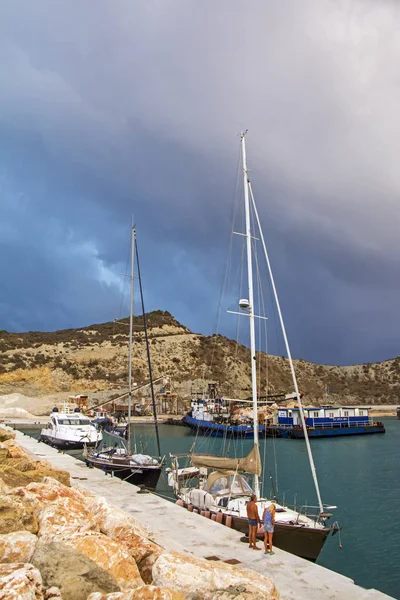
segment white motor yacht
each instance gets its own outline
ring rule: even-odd
[[[75,408],[73,412],[64,407],[61,413],[56,407],[51,413],[48,424],[41,431],[39,440],[61,449],[81,449],[85,446],[96,446],[102,439],[102,432],[93,425],[89,418],[80,412],[79,408]]]

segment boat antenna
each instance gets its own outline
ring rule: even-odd
[[[297,399],[308,456],[317,497],[320,510],[320,514],[324,513],[322,501],[319,486],[315,467],[309,439],[299,390],[288,340],[281,310],[278,296],[266,246],[264,236],[262,231],[258,213],[250,181],[248,179],[248,189],[250,193],[254,212],[266,260],[278,314],[290,367],[293,382]]]
[[[133,319],[134,297],[134,269],[135,249],[136,231],[134,226],[132,226],[131,231],[131,269],[130,280],[131,278],[130,287],[130,310],[129,333],[129,354],[128,377],[128,412],[127,435],[128,452],[131,452],[131,425],[132,403],[132,361],[133,339]]]
[[[250,211],[249,188],[249,182],[246,159],[245,136],[248,130],[240,134],[242,153],[242,163],[244,190],[245,212],[245,221],[247,244],[247,264],[249,304],[247,310],[249,318],[250,330],[251,371],[252,389],[253,416],[254,444],[258,448],[259,439],[258,432],[257,390],[257,372],[255,342],[255,326],[254,303],[253,280],[252,249],[252,241]],[[260,488],[259,477],[256,473],[254,476],[254,491],[258,498],[260,492]]]
[[[158,455],[161,456],[160,442],[159,435],[156,406],[153,382],[151,361],[150,354],[150,349],[148,335],[147,322],[144,303],[142,284],[139,260],[138,250],[137,243],[135,244],[136,254],[137,268],[141,301],[143,317],[144,329],[146,346],[149,374],[152,403],[157,444],[158,451]]]

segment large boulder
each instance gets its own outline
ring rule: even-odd
[[[153,582],[159,586],[172,587],[184,593],[188,600],[207,600],[237,598],[239,593],[248,593],[241,597],[247,600],[261,598],[268,600],[276,600],[279,596],[274,584],[271,580],[266,577],[242,570],[222,562],[213,562],[176,552],[169,552],[161,555],[156,562],[153,568]]]
[[[120,544],[101,533],[92,531],[75,533],[66,537],[62,537],[60,541],[80,552],[95,562],[101,568],[107,571],[116,578],[121,589],[137,588],[144,583],[141,577],[136,563],[125,546]]]
[[[1,449],[2,448],[7,448],[9,452],[11,458],[28,458],[28,456],[26,452],[15,442],[15,439],[11,438],[12,439],[8,439],[0,444]]]
[[[9,486],[1,479],[0,480],[0,495],[4,494],[9,490]]]
[[[37,541],[37,537],[28,531],[18,531],[0,535],[0,563],[17,563],[15,562],[29,563],[34,552]]]
[[[70,485],[70,476],[68,472],[56,469],[48,468],[42,468],[28,459],[19,459],[15,462],[16,459],[10,459],[10,461],[7,460],[0,465],[0,477],[9,487],[20,487],[26,486],[32,482],[42,482],[45,477],[52,477],[58,480],[65,485]],[[19,467],[24,468],[21,471]]]
[[[53,586],[44,591],[44,600],[62,600],[61,592],[57,587]]]
[[[35,567],[30,564],[16,563],[10,564],[0,564],[0,596],[1,600],[43,600],[42,578],[40,573]]]
[[[2,445],[0,445],[0,464],[7,462],[5,461],[12,457],[11,456],[9,449],[6,447],[2,447]]]
[[[62,596],[63,600],[86,600],[87,596],[93,592],[104,594],[121,590],[115,578],[105,570],[101,568],[89,558],[75,549],[67,546],[63,543],[46,543],[42,540],[39,540],[31,561],[34,566],[40,570],[43,580],[43,585],[48,588],[47,595],[51,589],[58,589]]]
[[[42,467],[40,465],[36,465],[36,468],[25,473],[30,476],[30,481],[35,482],[43,482],[47,478],[52,478],[59,481],[62,484],[66,486],[70,486],[70,473],[66,471],[58,469]]]
[[[109,594],[92,593],[86,600],[185,600],[185,596],[180,592],[171,588],[144,585],[134,590],[125,591]]]
[[[0,496],[0,534],[6,534],[17,531],[25,530],[35,534],[37,533],[39,528],[33,506],[23,501],[20,497],[12,495],[9,492]]]
[[[60,497],[43,507],[38,515],[39,531],[38,535],[52,541],[57,536],[61,534],[63,536],[72,534],[79,531],[86,531],[95,529],[96,525],[92,516],[87,509],[84,502],[80,499],[76,497]]]
[[[28,456],[24,457],[10,457],[6,462],[7,467],[12,467],[19,471],[24,472],[35,470],[36,466],[36,461],[31,460]]]
[[[124,511],[110,504],[102,497],[96,497],[88,506],[89,511],[93,514],[100,531],[110,537],[114,540],[122,543],[128,548],[131,555],[139,566],[147,557],[153,556],[153,563],[162,552],[161,547],[149,540],[147,533],[141,525]]]
[[[0,428],[0,442],[5,442],[3,441],[11,440],[15,439],[16,435],[14,431],[1,427]]]
[[[32,482],[26,486],[12,489],[8,492],[8,496],[17,497],[26,505],[30,507],[38,516],[44,508],[50,504],[63,503],[66,499],[70,500],[70,504],[74,506],[76,511],[83,512],[82,519],[86,519],[88,514],[85,504],[86,496],[78,490],[65,486],[58,481],[50,477],[46,477],[43,482]]]
[[[8,461],[6,461],[0,465],[0,477],[6,485],[12,488],[16,487],[25,486],[29,484],[32,480],[28,473],[20,471],[12,466],[8,466]]]

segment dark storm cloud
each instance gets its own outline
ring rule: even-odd
[[[68,327],[114,318],[120,307],[121,273],[125,270],[131,215],[136,219],[148,309],[165,308],[194,330],[210,333],[214,324],[228,234],[238,148],[237,131],[248,126],[249,165],[296,356],[323,362],[377,361],[397,354],[399,329],[399,211],[400,177],[397,167],[400,145],[399,89],[396,70],[400,53],[395,26],[400,10],[395,2],[306,0],[301,6],[294,0],[272,3],[157,1],[149,3],[100,0],[64,3],[58,0],[16,0],[1,7],[0,99],[1,269],[4,283],[0,297],[0,327],[19,330]],[[224,331],[233,334],[234,324]]]

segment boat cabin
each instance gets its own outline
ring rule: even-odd
[[[245,495],[250,495],[254,493],[245,476],[242,475],[233,471],[227,471],[223,473],[218,471],[213,471],[208,476],[204,489],[214,497]]]
[[[50,416],[50,421],[48,427],[61,425],[66,426],[75,426],[77,427],[88,426],[92,425],[90,419],[79,412],[79,409],[75,409],[75,412],[59,412],[57,408],[54,408]]]
[[[229,409],[226,401],[222,398],[217,398],[215,399],[192,399],[191,404],[192,417],[195,419],[204,420],[208,420],[212,421],[215,415],[228,416]]]
[[[369,413],[370,407],[360,406],[322,406],[318,407],[303,407],[307,427],[318,427],[331,426],[335,424],[342,425],[355,425],[368,424],[369,420]],[[299,408],[279,407],[278,411],[277,422],[278,425],[284,425],[301,426],[301,420]]]

